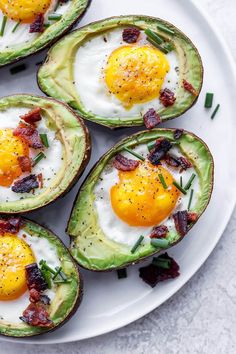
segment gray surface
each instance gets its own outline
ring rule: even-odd
[[[236,247],[236,210],[220,242],[210,257],[200,270],[179,292],[163,305],[145,317],[126,327],[112,333],[92,339],[70,344],[47,346],[31,346],[7,343],[1,343],[0,353],[15,354],[57,354],[115,354],[121,352],[125,354],[158,353],[163,354],[188,353],[227,354],[236,353],[236,277],[235,273],[236,265],[235,251]],[[207,10],[224,35],[236,60],[236,27],[235,23],[236,7],[236,0],[198,0]]]

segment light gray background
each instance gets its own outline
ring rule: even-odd
[[[114,354],[119,353],[126,354],[173,354],[178,353],[185,354],[189,353],[194,354],[230,354],[236,353],[236,244],[236,210],[220,242],[210,257],[195,276],[174,296],[163,305],[148,315],[132,324],[117,331],[92,339],[64,345],[41,346],[6,343],[0,343],[0,354],[6,354],[67,354]],[[232,51],[236,60],[236,26],[235,22],[236,12],[236,0],[198,0],[214,20],[215,24],[219,27]]]

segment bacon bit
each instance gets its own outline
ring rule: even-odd
[[[18,193],[28,193],[32,190],[39,187],[39,183],[38,183],[36,175],[31,174],[31,175],[28,176],[19,180],[17,180],[11,188],[13,192]]]
[[[35,289],[33,288],[31,289],[30,289],[29,293],[30,297],[29,298],[30,302],[36,303],[36,302],[40,301],[40,299],[41,293]]]
[[[154,227],[150,236],[150,238],[165,238],[167,235],[168,231],[168,227],[164,225],[162,225]]]
[[[182,237],[186,235],[188,231],[188,213],[185,209],[185,211],[179,211],[173,215],[175,226],[177,231]]]
[[[180,166],[180,162],[178,158],[173,157],[172,155],[166,154],[165,159],[166,164],[172,167],[178,167]]]
[[[33,303],[30,303],[28,307],[24,310],[23,314],[20,318],[22,321],[32,326],[45,327],[52,327],[54,323],[50,320],[49,315],[44,306]]]
[[[143,117],[144,121],[144,123],[147,129],[152,129],[161,123],[161,119],[159,115],[158,116],[157,112],[152,108],[145,113]]]
[[[113,162],[113,166],[117,169],[121,171],[132,171],[134,170],[138,167],[139,163],[140,162],[135,160],[129,159],[120,154],[117,154]]]
[[[183,82],[183,86],[185,90],[189,92],[195,96],[198,96],[198,92],[197,91],[189,82],[184,79]]]
[[[159,138],[161,139],[157,139],[155,146],[151,151],[149,155],[148,156],[148,160],[155,166],[159,164],[160,164],[160,160],[164,158],[167,152],[171,149],[172,145],[169,140],[168,140],[164,138]]]
[[[38,13],[33,23],[31,23],[29,31],[29,33],[36,33],[43,32],[44,30],[44,15],[42,13]]]
[[[20,229],[23,225],[22,219],[17,217],[11,217],[13,218],[5,219],[0,219],[0,235],[1,235],[7,232],[14,234],[16,234],[18,233]]]
[[[124,41],[131,44],[132,43],[136,43],[140,34],[140,30],[139,29],[134,27],[132,27],[124,29],[122,35],[123,41]]]
[[[140,268],[139,271],[139,275],[142,280],[153,288],[160,282],[170,279],[174,279],[180,275],[179,270],[179,266],[176,261],[172,258],[166,253],[161,255],[161,258],[163,258],[170,261],[170,268],[168,269],[163,268],[157,266],[152,263],[145,267]]]
[[[34,263],[27,265],[25,268],[26,273],[27,285],[29,289],[34,289],[38,291],[38,292],[43,291],[47,289],[47,285],[42,275],[41,271],[38,267],[37,263]]]
[[[18,159],[19,164],[22,171],[23,172],[31,172],[31,159],[29,157],[25,156],[20,156],[16,159]]]
[[[160,92],[160,96],[159,98],[162,104],[166,107],[171,106],[175,103],[176,99],[173,92],[170,90],[166,88],[167,89],[165,89]]]
[[[181,165],[182,170],[187,170],[187,169],[192,167],[192,165],[190,161],[183,157],[179,157],[178,160],[180,163],[180,167]]]
[[[46,295],[41,295],[40,298],[40,302],[41,302],[45,305],[50,305],[50,301],[51,301],[49,297]]]
[[[196,222],[198,218],[198,214],[194,212],[188,212],[187,219],[188,223],[194,223]]]
[[[180,138],[183,134],[184,130],[182,129],[175,129],[174,134],[174,139],[176,140],[180,139]]]
[[[39,188],[43,188],[43,177],[42,173],[38,174],[37,176],[39,183]]]
[[[38,107],[32,110],[28,113],[22,116],[19,117],[27,123],[34,125],[34,123],[35,123],[41,120],[42,119],[41,114],[41,109],[42,108]]]
[[[35,149],[41,149],[45,146],[43,145],[38,132],[32,125],[30,126],[26,124],[22,123],[21,122],[15,130],[14,128],[13,135],[15,136],[19,136],[27,142],[29,146]]]

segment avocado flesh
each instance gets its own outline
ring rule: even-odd
[[[50,244],[54,247],[61,262],[62,271],[71,279],[71,283],[65,283],[58,286],[56,292],[55,297],[50,304],[48,312],[50,318],[54,323],[53,327],[48,329],[30,326],[23,322],[18,324],[7,322],[0,319],[0,334],[7,336],[18,337],[25,337],[37,335],[50,331],[61,325],[72,316],[80,304],[82,297],[82,282],[80,274],[76,265],[67,249],[57,236],[55,236],[52,232],[33,222],[25,219],[24,219],[24,225],[22,229],[33,236],[47,239]]]
[[[79,112],[83,118],[111,128],[143,125],[143,119],[140,115],[136,117],[117,118],[113,118],[98,116],[86,110],[82,103],[73,83],[74,79],[74,60],[79,47],[92,37],[103,32],[111,30],[118,27],[136,26],[142,30],[151,29],[166,40],[174,43],[176,53],[179,60],[179,86],[176,93],[176,101],[174,105],[166,108],[161,108],[158,112],[161,117],[162,121],[171,119],[183,114],[186,111],[196,102],[197,97],[185,90],[182,85],[182,80],[184,79],[191,83],[199,94],[201,90],[203,77],[203,69],[201,59],[197,50],[191,41],[181,32],[174,26],[160,19],[143,16],[122,16],[107,19],[92,23],[66,36],[52,47],[49,52],[46,60],[39,70],[38,75],[38,82],[42,91],[51,96],[66,102]],[[175,35],[170,35],[157,29],[157,25],[162,25],[174,31]]]
[[[34,41],[5,49],[0,51],[0,67],[14,62],[24,57],[28,56],[37,52],[41,50],[47,46],[53,41],[54,41],[68,31],[73,25],[83,14],[85,12],[91,1],[92,0],[70,0],[70,7],[59,21],[55,21],[51,26],[45,29],[43,33],[38,36]]]
[[[55,177],[47,188],[42,189],[42,192],[37,195],[29,194],[29,196],[15,201],[0,201],[0,213],[17,213],[24,212],[36,209],[46,205],[66,193],[72,186],[86,166],[90,156],[90,145],[88,132],[82,121],[66,105],[51,99],[41,97],[26,95],[16,95],[0,99],[0,111],[5,111],[9,108],[14,107],[26,107],[30,110],[36,107],[40,107],[46,119],[47,127],[54,130],[63,147],[63,159],[61,163],[61,167]]]
[[[153,247],[150,243],[146,243],[139,247],[136,252],[132,254],[130,247],[112,241],[105,236],[98,222],[98,218],[94,203],[95,197],[93,192],[96,185],[103,170],[111,159],[118,153],[123,151],[125,147],[133,148],[140,144],[146,144],[162,137],[173,140],[174,129],[153,129],[155,130],[141,132],[133,135],[123,140],[106,153],[98,162],[85,181],[80,190],[74,205],[68,225],[67,231],[71,238],[71,253],[78,263],[85,268],[96,271],[103,271],[110,270],[126,266],[130,264],[135,263],[161,250]],[[200,216],[207,206],[210,199],[213,185],[213,175],[214,165],[212,156],[208,148],[203,141],[194,135],[188,132],[184,132],[181,138],[178,140],[181,153],[192,162],[195,170],[198,175],[200,187],[200,196],[195,206],[191,211],[195,212]],[[168,232],[167,238],[172,246],[181,240],[181,236],[175,231]]]

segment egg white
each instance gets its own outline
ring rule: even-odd
[[[112,52],[116,49],[127,44],[122,39],[122,33],[123,29],[119,28],[96,36],[85,42],[78,50],[75,57],[74,68],[74,77],[75,87],[82,104],[86,111],[99,116],[112,118],[119,117],[136,117],[145,113],[151,108],[158,110],[162,105],[158,97],[146,103],[135,104],[130,110],[126,110],[120,101],[113,95],[109,93],[103,74],[107,61]],[[166,75],[163,87],[176,92],[179,83],[179,77],[178,70],[179,62],[176,53],[173,51],[166,55],[170,65],[170,70]],[[144,32],[141,32],[141,38],[140,45],[151,45],[147,41]]]
[[[154,227],[134,227],[127,224],[118,217],[113,210],[110,197],[110,188],[119,182],[118,170],[112,166],[112,160],[102,172],[94,190],[95,199],[94,203],[98,218],[98,222],[103,232],[107,238],[118,243],[130,246],[134,245],[138,238],[142,235],[145,237],[143,242],[150,242],[150,238],[149,236],[153,228]],[[193,182],[192,187],[194,191],[191,207],[194,208],[200,194],[199,178],[194,168],[190,168],[180,174],[177,170],[168,166],[163,163],[162,165],[169,171],[178,183],[181,175],[183,179],[183,185],[185,185],[193,173],[197,175]],[[189,202],[189,193],[186,195],[181,195],[173,213],[179,210],[186,210]],[[133,149],[135,151],[144,157],[146,157],[149,153],[147,146],[142,144]],[[175,229],[173,218],[168,218],[161,223],[167,226],[170,231]],[[176,157],[183,156],[180,152],[178,148],[174,147],[171,150],[171,154]],[[125,151],[121,153],[126,157],[135,160],[139,160]]]
[[[35,188],[34,195],[36,196],[41,193],[50,185],[57,174],[61,167],[62,160],[63,156],[63,148],[61,142],[57,139],[55,135],[55,131],[48,129],[45,123],[44,118],[41,121],[37,123],[37,131],[41,134],[46,133],[48,138],[49,148],[45,148],[43,151],[46,157],[41,160],[37,165],[33,167],[31,173],[37,175],[42,173],[43,177],[43,188]],[[20,116],[26,114],[31,110],[29,108],[19,107],[13,107],[4,111],[0,111],[0,129],[8,129],[6,128],[14,129],[17,127],[20,121]],[[8,201],[14,201],[31,196],[31,193],[16,193],[11,190],[11,187],[0,186],[0,203]],[[36,156],[39,151],[37,150],[30,149],[30,157],[32,158]],[[28,175],[28,173],[26,173],[19,177],[20,179]]]
[[[34,236],[32,236],[24,231],[25,230],[20,230],[17,237],[23,239],[31,248],[35,256],[37,265],[42,258],[47,262],[50,267],[54,268],[61,265],[59,258],[55,250],[47,239]],[[22,296],[17,299],[8,301],[0,301],[0,321],[2,320],[16,324],[23,323],[19,318],[22,314],[29,304],[29,291],[26,291]],[[52,303],[55,296],[55,288],[45,290],[43,294],[48,295]]]

